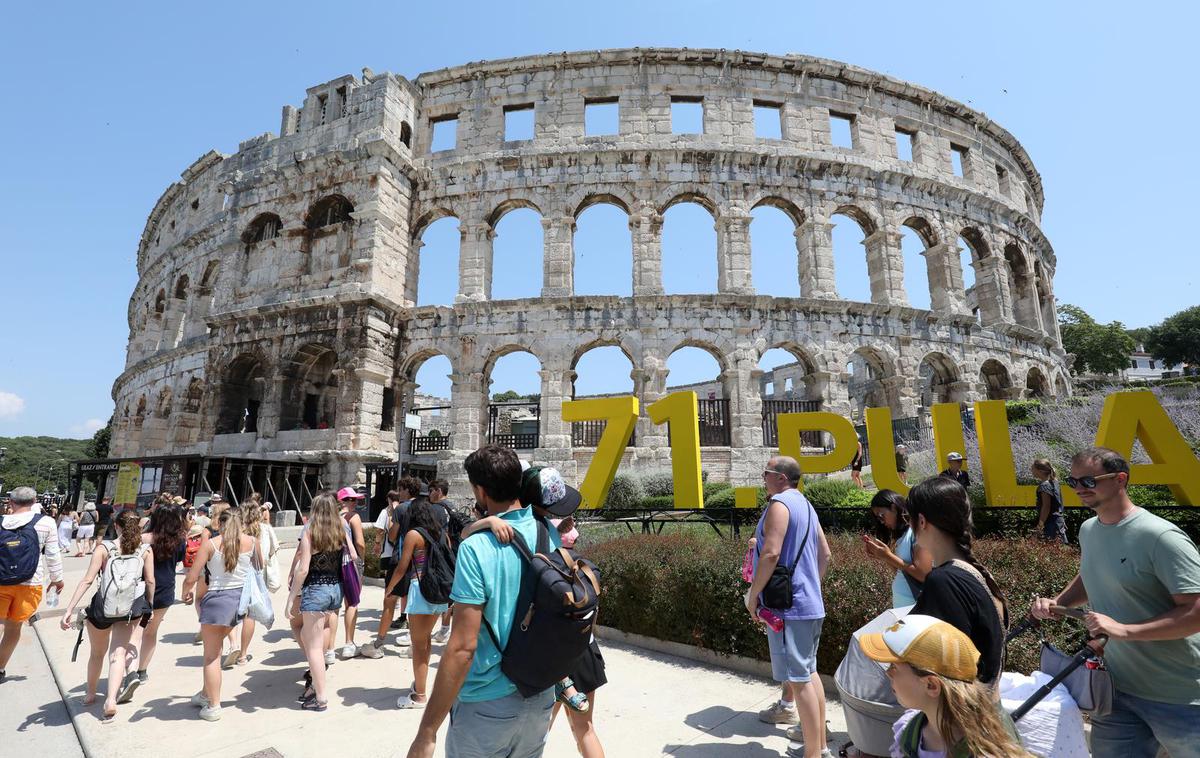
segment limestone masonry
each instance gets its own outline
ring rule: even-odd
[[[867,406],[891,406],[895,418],[916,418],[931,403],[1068,394],[1067,363],[1055,319],[1053,250],[1038,225],[1044,196],[1040,177],[1018,140],[982,114],[919,86],[834,61],[720,50],[636,49],[567,53],[476,63],[406,78],[367,71],[311,87],[301,107],[284,106],[280,130],[243,141],[234,155],[207,152],[165,191],[150,215],[139,244],[126,367],[115,383],[114,457],[193,454],[323,462],[327,484],[361,480],[365,463],[397,460],[403,427],[399,413],[416,405],[414,375],[424,360],[442,353],[452,363],[452,397],[433,436],[428,419],[412,450],[458,480],[463,456],[490,438],[522,449],[521,456],[561,467],[569,480],[581,478],[596,441],[561,421],[560,405],[573,395],[574,366],[584,352],[599,345],[617,345],[632,360],[635,392],[645,406],[665,394],[666,359],[678,346],[698,346],[716,357],[723,371],[705,413],[704,467],[713,479],[753,484],[773,442],[763,414],[778,411],[785,374],[790,399],[850,416]],[[632,296],[574,296],[574,219],[596,202],[616,205],[628,214],[632,240]],[[719,290],[709,294],[663,294],[661,245],[663,212],[677,202],[698,202],[715,217]],[[536,210],[544,230],[541,298],[499,301],[491,299],[492,241],[498,219],[516,207]],[[750,213],[762,204],[782,209],[795,223],[796,266],[800,298],[756,296],[751,279]],[[461,224],[458,295],[453,306],[415,306],[422,233],[433,221],[451,215]],[[489,409],[490,372],[499,356],[525,350],[541,361],[541,396],[525,414]],[[842,300],[835,289],[830,217],[848,215],[862,227],[872,302]],[[932,310],[908,305],[899,234],[906,225],[924,241]],[[667,433],[642,415],[626,460],[639,467],[668,468]],[[620,128],[612,135],[585,136],[585,108],[616,103]],[[672,133],[672,102],[700,103],[703,133]],[[533,109],[533,139],[505,142],[505,112]],[[797,363],[764,378],[758,359],[773,346],[789,350]],[[756,137],[754,109],[779,114],[778,138]],[[976,285],[965,289],[958,238],[967,241]],[[453,134],[453,148],[431,152],[434,125]],[[835,146],[831,126],[850,128],[850,146]]]

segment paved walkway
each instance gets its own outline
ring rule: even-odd
[[[190,643],[197,628],[194,608],[178,605],[167,613],[149,680],[110,724],[100,721],[100,706],[82,706],[87,640],[74,664],[69,660],[77,632],[63,632],[57,626],[60,613],[44,614],[35,633],[25,635],[9,669],[10,681],[0,686],[0,723],[5,755],[22,755],[20,748],[36,744],[39,753],[67,756],[85,754],[98,757],[159,758],[167,747],[172,755],[239,758],[251,755],[315,756],[344,754],[349,742],[354,758],[404,755],[421,716],[419,711],[397,711],[394,699],[412,679],[411,664],[390,647],[384,659],[339,661],[330,669],[331,707],[324,715],[300,711],[295,701],[305,663],[281,615],[274,630],[259,634],[251,647],[254,661],[224,674],[222,721],[203,723],[187,699],[201,687],[201,648]],[[770,681],[620,644],[604,643],[609,682],[597,695],[596,727],[610,757],[618,758],[671,755],[693,758],[754,758],[782,755],[788,743],[782,728],[760,723],[755,715],[778,695]],[[358,642],[366,642],[377,622],[382,590],[367,586],[360,615]],[[577,755],[568,725],[555,723],[545,755],[554,758]],[[73,591],[86,566],[85,559],[67,559],[67,592]],[[831,700],[829,718],[836,745],[845,739],[843,715]],[[47,661],[52,664],[68,703],[65,710]],[[276,608],[283,607],[283,592],[275,594]],[[434,666],[442,646],[434,645]]]

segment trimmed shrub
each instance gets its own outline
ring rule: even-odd
[[[651,497],[659,497],[673,495],[673,474],[669,471],[661,471],[644,474],[640,478],[640,483],[646,496]]]
[[[1128,494],[1131,500],[1139,506],[1173,506],[1177,504],[1169,487],[1165,485],[1128,485]]]
[[[733,486],[730,482],[705,482],[703,485],[703,500],[707,505],[713,496],[719,492],[726,490],[732,490]]]
[[[815,508],[831,508],[836,506],[853,491],[859,491],[858,487],[852,480],[842,479],[825,478],[814,480],[810,482],[806,481],[803,493]]]
[[[706,498],[705,503],[705,508],[733,508],[736,504],[734,488],[730,487],[725,489],[720,490],[710,498]],[[758,509],[765,507],[767,501],[765,488],[758,487],[756,500]]]
[[[856,487],[850,491],[838,502],[836,507],[843,508],[860,508],[869,507],[870,503],[874,496],[874,492]]]
[[[622,536],[584,549],[603,571],[602,604],[605,623],[623,631],[699,646],[716,652],[765,659],[769,657],[762,627],[751,621],[743,605],[746,584],[740,580],[740,568],[745,549],[744,539],[713,539],[690,534]],[[864,558],[858,534],[828,534],[833,560],[822,587],[827,614],[818,655],[818,669],[832,675],[843,656],[854,631],[888,607],[893,573],[878,562]],[[1025,617],[1034,597],[1057,594],[1078,571],[1078,552],[1071,548],[1025,540],[977,540],[974,552],[1006,591],[1013,623]],[[1029,634],[1011,643],[1006,670],[1029,672],[1038,666],[1038,634]],[[1067,621],[1044,624],[1045,636],[1061,648],[1072,651],[1078,646],[1082,627]]]
[[[642,509],[659,510],[668,510],[674,508],[674,499],[673,495],[657,496],[645,497],[639,502],[637,507]]]
[[[1043,403],[1039,400],[1016,400],[1014,401],[1006,401],[1005,406],[1007,419],[1010,425],[1026,425],[1032,423],[1040,411]]]
[[[612,481],[603,508],[624,509],[636,508],[638,504],[645,496],[640,482],[634,477],[623,474],[617,474]]]

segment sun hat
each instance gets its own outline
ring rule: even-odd
[[[337,500],[340,501],[351,499],[363,499],[365,496],[352,487],[342,487],[337,493]]]
[[[567,485],[561,474],[557,469],[550,467],[531,466],[523,472],[520,499],[522,505],[540,507],[556,517],[565,517],[574,513],[581,504],[582,498],[579,491]]]
[[[869,658],[884,663],[904,662],[916,668],[938,674],[951,679],[970,682],[976,679],[980,654],[968,636],[950,624],[930,616],[910,614],[882,632],[862,635],[859,640],[860,648]]]
[[[261,504],[260,509],[270,511],[274,509],[273,503],[269,501],[265,501]]]
[[[959,461],[963,460],[963,456],[957,452],[950,452],[947,456],[947,461]]]

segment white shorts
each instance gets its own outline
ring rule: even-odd
[[[91,539],[94,537],[95,525],[81,525],[77,527],[76,539],[80,540]]]

